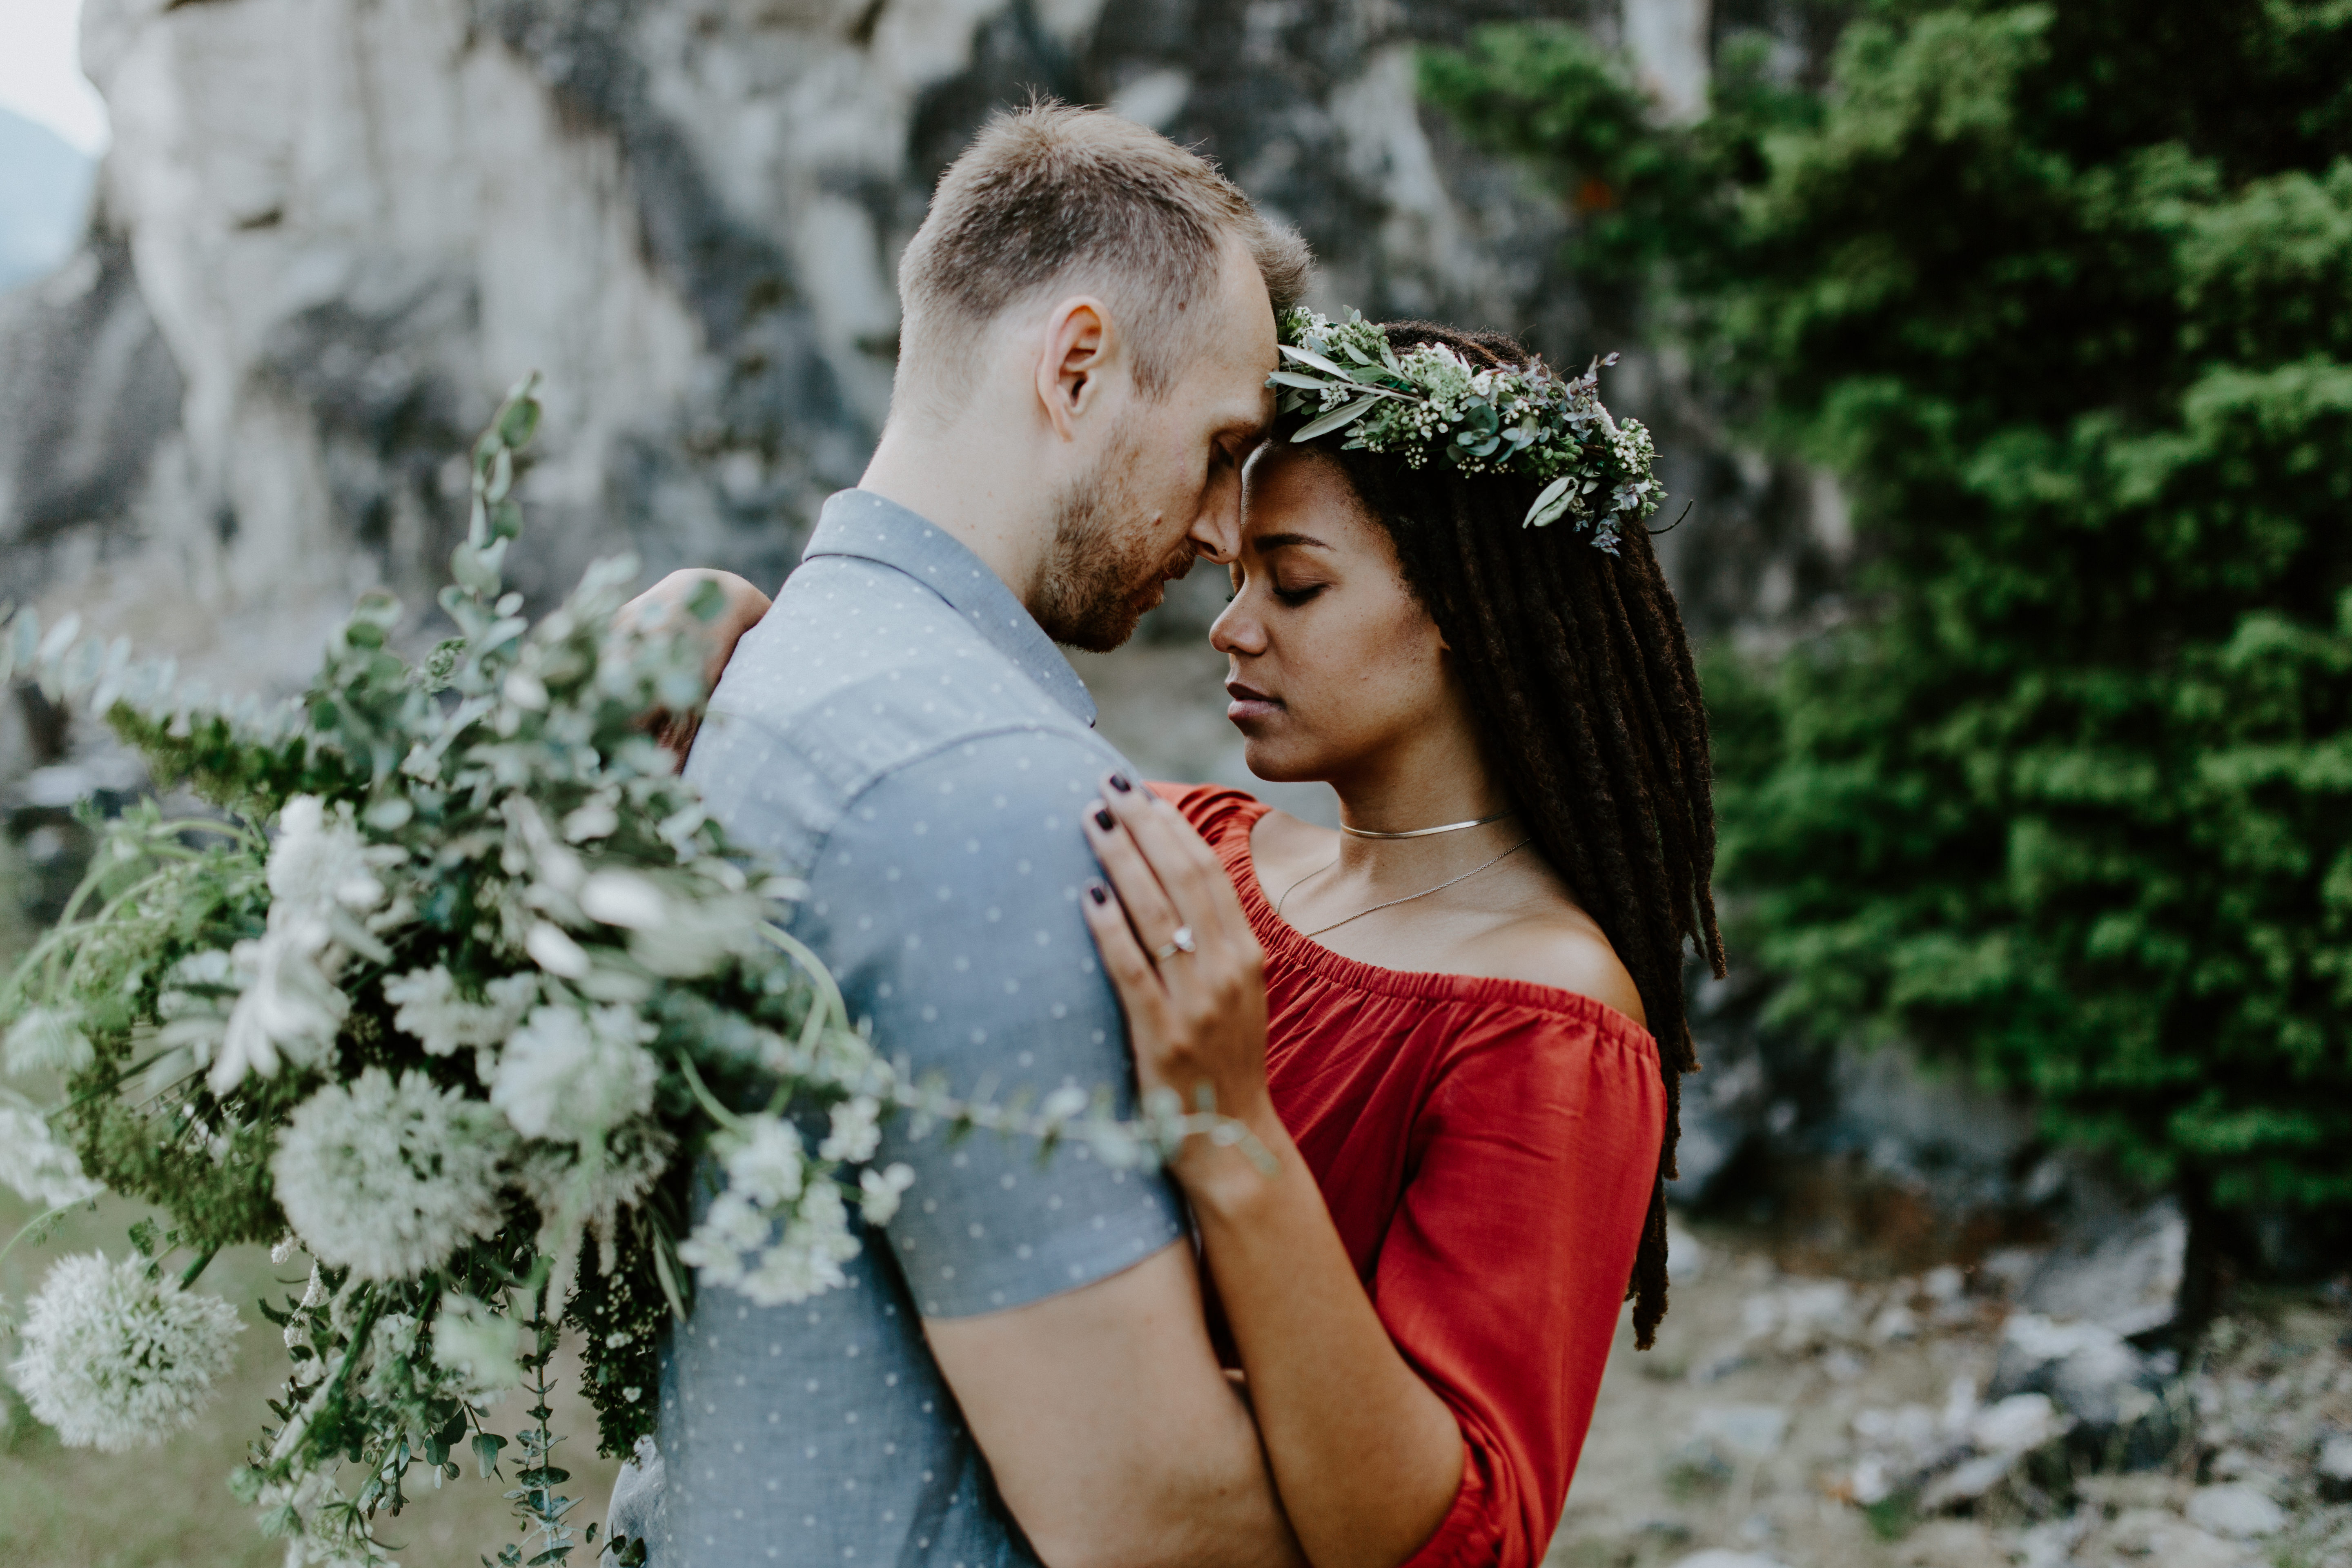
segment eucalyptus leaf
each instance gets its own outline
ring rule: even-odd
[[[1345,427],[1370,410],[1380,400],[1374,395],[1365,395],[1312,422],[1297,432],[1292,437],[1293,443],[1301,443]]]
[[[1577,480],[1573,473],[1557,478],[1538,493],[1523,522],[1524,527],[1543,527],[1557,520],[1567,510],[1571,488]]]
[[[1295,360],[1324,372],[1329,376],[1345,381],[1350,379],[1345,370],[1323,356],[1289,344],[1282,344],[1280,352]]]

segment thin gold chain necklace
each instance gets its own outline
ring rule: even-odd
[[[1487,816],[1419,829],[1401,831],[1385,831],[1359,828],[1343,823],[1339,825],[1341,833],[1356,837],[1373,840],[1406,840],[1453,833],[1500,822],[1516,814],[1508,810]]]
[[[1432,887],[1412,894],[1374,905],[1316,931],[1299,932],[1302,937],[1310,940],[1375,912],[1434,894],[1491,868],[1532,840],[1524,837],[1487,862]],[[1334,860],[1304,875],[1290,885],[1276,903],[1275,912],[1278,921],[1287,899],[1303,882],[1339,864],[1336,856]]]

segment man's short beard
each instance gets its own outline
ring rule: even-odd
[[[1181,558],[1154,558],[1145,510],[1129,490],[1125,479],[1132,470],[1133,443],[1118,439],[1094,470],[1073,480],[1055,500],[1054,533],[1047,560],[1031,607],[1043,629],[1057,642],[1094,652],[1108,652],[1126,642],[1143,613],[1138,602],[1159,576],[1181,574],[1192,559],[1189,543],[1181,544]]]

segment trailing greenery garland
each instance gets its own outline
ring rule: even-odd
[[[575,1545],[547,1392],[560,1325],[577,1327],[604,1453],[625,1454],[655,1426],[657,1337],[699,1284],[774,1305],[832,1289],[858,1247],[851,1216],[887,1225],[913,1177],[873,1165],[881,1121],[1087,1142],[1100,1159],[1134,1165],[1198,1130],[1234,1142],[1239,1127],[1155,1100],[1139,1123],[1112,1121],[1107,1095],[1061,1089],[1035,1107],[970,1104],[893,1065],[847,1018],[831,978],[772,919],[798,885],[762,873],[707,815],[640,720],[702,701],[701,649],[679,629],[617,625],[633,561],[598,563],[564,605],[533,625],[501,583],[503,557],[522,520],[513,486],[540,409],[526,382],[474,450],[472,521],[439,603],[460,632],[415,666],[392,650],[398,605],[370,595],[331,638],[320,677],[292,703],[227,702],[25,611],[5,626],[0,668],[104,713],[164,781],[184,781],[225,815],[168,817],[150,803],[104,825],[88,878],[1,994],[8,1068],[64,1078],[69,1099],[51,1110],[0,1089],[0,1176],[57,1213],[106,1187],[166,1210],[169,1226],[134,1229],[134,1257],[67,1258],[29,1306],[15,1372],[35,1411],[69,1441],[115,1449],[153,1441],[194,1416],[237,1327],[233,1309],[188,1290],[218,1247],[257,1241],[312,1260],[307,1289],[263,1313],[283,1331],[290,1375],[234,1485],[301,1563],[382,1563],[372,1521],[404,1507],[417,1466],[454,1479],[468,1449],[485,1476],[505,1473],[526,1532],[498,1562],[565,1563]],[[494,1406],[519,1385],[530,1398],[519,1432],[493,1431]],[[698,1168],[714,1185],[690,1228],[688,1186]]]

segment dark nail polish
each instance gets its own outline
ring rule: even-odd
[[[1123,773],[1114,773],[1108,776],[1108,783],[1114,790],[1123,794],[1130,792],[1134,786]]]
[[[1110,831],[1114,826],[1114,819],[1108,808],[1098,808],[1094,815],[1095,823],[1103,831]]]
[[[1107,904],[1108,896],[1107,889],[1099,883],[1090,883],[1087,889],[1089,897],[1097,905]]]

